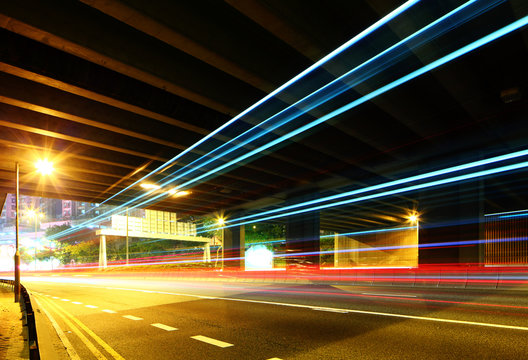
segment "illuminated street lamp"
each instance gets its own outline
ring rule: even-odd
[[[15,280],[14,287],[14,298],[15,302],[19,302],[20,294],[20,263],[19,240],[19,164],[17,161],[15,164],[15,191],[16,213],[15,221],[16,227],[16,249],[14,259],[14,276]],[[46,159],[42,160],[38,160],[35,165],[37,172],[43,175],[49,175],[53,170],[53,164]]]
[[[416,212],[412,212],[408,217],[409,222],[412,224],[416,224],[416,239],[418,245],[419,243],[419,216]]]
[[[34,250],[34,254],[35,272],[37,269],[37,255],[36,257],[37,249],[37,231],[38,217],[43,218],[44,214],[38,212],[33,209],[31,209],[27,211],[27,216],[35,219],[35,231],[34,235],[35,235],[34,245],[35,245]]]
[[[221,268],[223,271],[224,267],[224,228],[222,228],[221,231]],[[223,217],[219,217],[218,219],[217,217],[217,225],[221,227],[225,224],[225,220]]]

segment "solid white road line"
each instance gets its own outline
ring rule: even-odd
[[[204,336],[200,335],[196,335],[198,336],[191,336],[191,338],[196,340],[200,341],[213,345],[223,348],[229,347],[234,345],[229,343],[218,340]]]
[[[418,296],[414,295],[398,294],[390,294],[372,293],[360,293],[363,295],[383,296],[400,297],[408,297],[415,298]]]
[[[179,329],[169,326],[159,323],[155,323],[150,325],[167,331],[172,331],[177,330]]]
[[[128,319],[137,321],[138,320],[143,320],[143,318],[137,317],[130,315],[124,315],[123,317]]]
[[[313,307],[311,308],[312,310],[321,311],[329,312],[342,313],[348,313],[348,310],[337,309],[333,309],[317,307]]]
[[[116,311],[111,310],[107,309],[102,310],[103,312],[110,313],[116,313]]]
[[[85,307],[90,308],[98,308],[98,306],[90,305],[85,305]]]

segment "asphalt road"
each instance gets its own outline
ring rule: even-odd
[[[62,335],[71,357],[81,359],[351,359],[528,359],[528,295],[519,291],[505,291],[379,287],[203,282],[177,282],[166,279],[99,278],[95,276],[73,277],[64,276],[48,277],[41,276],[21,279],[41,308],[52,317]]]

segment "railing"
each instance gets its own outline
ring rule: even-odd
[[[21,305],[23,306],[25,318],[25,326],[27,326],[28,332],[28,339],[30,359],[33,360],[40,360],[40,356],[36,328],[35,317],[32,305],[30,299],[30,297],[25,287],[22,285],[20,286],[21,296]],[[14,280],[0,279],[0,283],[10,286],[14,289]]]

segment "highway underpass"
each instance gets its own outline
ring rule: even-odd
[[[68,359],[524,359],[527,353],[528,193],[528,3],[524,0],[332,0],[328,1],[268,0],[181,1],[161,0],[4,1],[0,9],[0,219],[0,268],[2,278],[18,280],[18,268],[36,309],[41,357]],[[52,265],[49,271],[38,271],[39,258]],[[261,262],[251,269],[249,253]],[[129,239],[136,249],[129,253]]]
[[[106,358],[145,359],[352,359],[402,359],[417,358],[448,359],[483,358],[522,359],[528,351],[527,335],[528,297],[525,292],[476,289],[431,288],[421,289],[405,287],[289,284],[268,284],[196,281],[175,281],[165,277],[103,276],[96,274],[62,274],[58,276],[42,275],[22,278],[42,312],[51,315],[81,359],[95,359],[98,352]],[[52,327],[48,326],[50,347],[61,343]],[[42,321],[49,322],[43,315]]]

